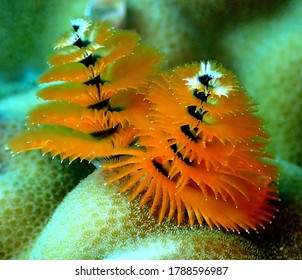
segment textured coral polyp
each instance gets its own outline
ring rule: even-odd
[[[0,239],[0,259],[25,259],[27,251],[31,249],[34,241],[48,221],[57,206],[65,196],[80,180],[79,176],[85,177],[91,169],[87,170],[86,165],[76,166],[69,166],[65,163],[62,164],[57,158],[53,159],[47,155],[42,157],[40,151],[29,151],[12,158],[4,149],[0,149]],[[7,140],[12,137],[15,133],[20,131],[23,126],[23,120],[25,113],[22,106],[17,106],[18,110],[13,110],[16,105],[16,101],[14,97],[5,102],[1,101],[0,109],[1,113],[0,128],[0,146],[3,147]],[[31,93],[18,98],[18,102],[25,103],[29,106],[36,103]]]
[[[116,259],[124,260],[153,259],[253,259],[265,258],[263,252],[250,242],[238,235],[227,234],[217,231],[212,231],[206,227],[193,227],[185,226],[181,227],[165,222],[158,224],[155,218],[149,216],[147,205],[139,210],[137,201],[128,204],[128,197],[117,192],[118,185],[104,186],[104,174],[98,170],[79,183],[79,185],[66,195],[64,201],[58,206],[50,220],[26,257],[30,259]],[[69,211],[76,206],[77,211]]]

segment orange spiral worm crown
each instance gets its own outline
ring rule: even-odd
[[[276,179],[276,168],[268,162],[269,157],[264,150],[267,137],[261,128],[261,122],[255,115],[256,109],[233,75],[215,63],[205,62],[190,64],[161,74],[155,75],[161,56],[153,49],[140,44],[138,36],[132,31],[114,30],[106,23],[79,18],[72,21],[73,30],[62,36],[49,60],[50,68],[39,78],[42,85],[37,94],[41,98],[47,101],[30,112],[28,122],[29,129],[23,132],[7,144],[16,153],[32,149],[42,149],[43,153],[50,152],[53,156],[60,155],[61,159],[69,158],[70,163],[77,158],[100,162],[103,168],[117,170],[111,178],[107,178],[109,183],[121,179],[122,187],[120,191],[130,193],[130,200],[140,198],[140,206],[150,203],[150,215],[157,215],[160,223],[165,218],[176,218],[178,225],[188,219],[189,225],[207,223],[211,228],[215,226],[235,231],[254,229],[256,231],[272,219],[276,210],[271,201],[277,200],[276,189],[272,186]]]
[[[157,213],[160,222],[166,215],[169,219],[176,215],[178,224],[188,215],[189,225],[196,223],[202,224],[204,220],[210,227],[216,226],[239,232],[241,228],[247,231],[251,229],[256,231],[272,219],[276,209],[270,202],[277,199],[276,190],[272,185],[276,180],[276,168],[264,160],[270,157],[263,150],[266,140],[266,135],[261,129],[261,122],[255,115],[256,108],[249,100],[245,92],[241,89],[232,75],[214,63],[202,62],[200,65],[196,63],[175,69],[159,76],[151,83],[149,91],[145,93],[151,105],[146,118],[137,118],[133,120],[138,138],[137,145],[145,147],[141,154],[115,163],[104,165],[105,168],[119,168],[119,174],[110,179],[112,181],[131,175],[121,191],[132,191],[131,199],[141,196],[140,206],[151,200],[150,214]]]
[[[53,156],[60,155],[62,160],[69,157],[70,162],[77,158],[86,159],[91,161],[97,158],[105,158],[117,154],[127,154],[134,151],[129,151],[129,145],[135,141],[135,135],[129,121],[133,115],[145,110],[146,105],[137,89],[146,86],[150,75],[154,74],[161,57],[155,50],[139,43],[139,38],[137,34],[131,31],[120,30],[116,31],[104,22],[92,22],[83,18],[72,20],[72,30],[62,36],[49,59],[50,68],[41,76],[39,81],[42,85],[36,96],[49,101],[35,108],[29,115],[28,123],[29,129],[7,143],[16,153],[32,149],[42,149],[44,154],[50,152]]]

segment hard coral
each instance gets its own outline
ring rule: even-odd
[[[9,153],[2,148],[7,140],[20,131],[23,126],[25,114],[32,104],[36,104],[33,92],[35,88],[27,93],[18,95],[18,100],[14,97],[1,100],[0,107],[0,144],[1,148],[0,153],[1,164],[0,189],[0,259],[24,259],[26,253],[31,247],[34,241],[47,222],[54,210],[63,198],[77,183],[81,177],[87,175],[87,167],[81,165],[81,173],[78,166],[69,166],[65,163],[62,164],[58,159],[52,160],[50,156],[41,157],[41,153],[34,151],[27,152],[17,157],[11,158]]]
[[[259,18],[247,23],[243,23],[227,30],[222,37],[222,46],[227,54],[225,58],[225,63],[235,70],[240,80],[245,86],[250,94],[260,103],[259,108],[259,115],[265,120],[268,133],[272,136],[268,151],[283,159],[295,163],[302,166],[302,131],[301,127],[302,117],[302,86],[300,82],[302,78],[302,42],[301,44],[302,30],[300,27],[302,23],[301,12],[302,14],[302,6],[301,1],[291,1],[283,9],[275,13],[273,17],[265,18]]]
[[[158,224],[155,219],[149,216],[147,207],[139,209],[136,202],[129,204],[128,197],[119,195],[116,191],[119,185],[105,185],[104,180],[104,175],[97,170],[80,183],[73,191],[68,194],[54,213],[51,219],[38,238],[32,249],[26,257],[30,259],[254,259],[263,258],[264,254],[261,250],[242,237],[204,228],[177,227],[168,223]],[[76,207],[77,211],[70,211]]]
[[[0,217],[1,221],[0,230],[0,259],[24,259],[26,253],[31,247],[34,241],[46,224],[52,213],[63,198],[79,180],[79,170],[65,164],[61,164],[58,159],[53,160],[49,155],[42,158],[40,153],[36,151],[29,151],[11,160],[7,169],[0,179]],[[81,168],[82,177],[86,172]],[[42,178],[40,174],[44,174]]]
[[[163,52],[166,58],[167,64],[170,66],[186,62],[208,58],[203,48],[200,47],[200,42],[202,42],[202,35],[200,32],[199,26],[195,25],[191,17],[187,15],[180,5],[181,2],[188,3],[188,1],[176,1],[170,0],[156,1],[144,0],[140,1],[132,0],[127,0],[127,11],[126,26],[129,28],[133,28],[141,34],[143,41],[157,48]]]

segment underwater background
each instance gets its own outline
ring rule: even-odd
[[[302,2],[298,0],[243,0],[183,0],[69,1],[13,1],[2,0],[0,4],[1,11],[0,122],[0,259],[302,259],[302,125]],[[23,129],[27,113],[40,102],[35,95],[38,88],[37,79],[48,67],[46,62],[59,36],[69,28],[71,19],[85,14],[95,19],[106,17],[114,26],[137,31],[143,41],[155,47],[165,55],[165,67],[170,67],[194,61],[215,60],[236,74],[240,83],[259,105],[259,115],[264,121],[266,130],[270,136],[269,150],[280,169],[279,184],[280,203],[274,220],[258,233],[231,233],[203,227],[178,226],[164,222],[159,225],[156,220],[149,216],[146,207],[139,209],[136,202],[129,204],[127,198],[118,194],[114,188],[104,188],[100,173],[87,163],[76,161],[70,165],[48,155],[42,157],[40,151],[29,151],[13,157],[4,148],[9,139]]]

